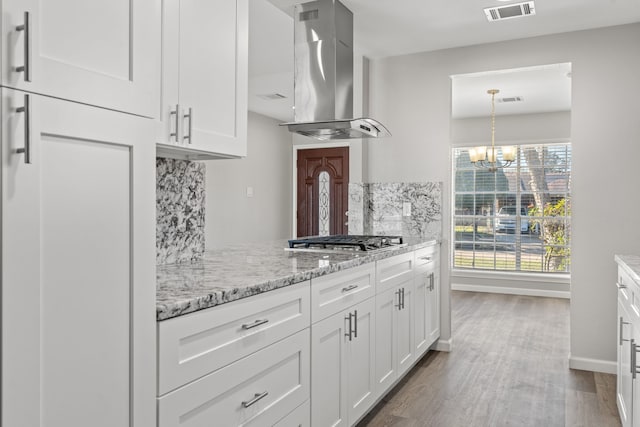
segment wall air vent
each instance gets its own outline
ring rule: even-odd
[[[260,98],[266,100],[278,100],[287,98],[286,96],[278,93],[270,93],[272,94],[268,94],[256,95]]]
[[[513,18],[522,17],[530,15],[535,15],[535,9],[533,1],[519,3],[503,6],[488,8],[484,9],[488,21],[496,21]]]
[[[496,102],[501,103],[505,103],[520,102],[524,101],[524,98],[521,96],[514,96],[510,97],[497,98],[496,101]]]

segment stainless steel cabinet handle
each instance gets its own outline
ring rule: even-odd
[[[31,71],[30,62],[31,48],[30,25],[30,16],[29,12],[25,11],[24,14],[24,24],[16,26],[16,31],[24,31],[24,42],[23,46],[24,52],[24,65],[16,67],[16,72],[24,72],[24,81],[31,82]]]
[[[192,142],[192,132],[193,114],[191,106],[188,110],[188,114],[184,114],[183,119],[188,117],[188,134],[183,135],[183,141],[188,139],[188,143],[191,144]]]
[[[616,285],[618,289],[626,289],[627,287],[626,285],[616,282]]]
[[[342,292],[348,292],[357,288],[358,288],[358,285],[353,284],[346,287],[342,288]]]
[[[636,380],[636,375],[638,372],[637,360],[637,356],[638,348],[639,346],[635,344],[635,340],[631,338],[631,344],[630,348],[631,354],[631,358],[630,369],[632,374],[632,378]]]
[[[422,256],[424,257],[419,257],[419,259],[424,260],[428,262],[429,261],[431,261],[432,257],[430,256]]]
[[[242,324],[242,329],[248,330],[269,322],[269,320],[267,319],[258,319],[251,323],[246,324]]]
[[[24,105],[15,109],[19,113],[24,113],[24,148],[16,149],[17,153],[24,153],[24,162],[27,164],[31,164],[31,146],[30,123],[30,94],[24,94]]]
[[[629,341],[629,339],[623,339],[623,325],[626,324],[630,324],[630,322],[624,322],[622,316],[620,316],[619,319],[619,344],[621,347],[624,341]]]
[[[399,288],[395,293],[398,297],[398,304],[396,306],[398,309],[399,311],[402,307],[401,300],[401,291]]]
[[[178,133],[179,127],[179,104],[176,104],[175,109],[176,110],[170,110],[170,118],[175,115],[175,131],[169,134],[169,138],[174,137],[175,138],[175,142],[179,142],[179,131]]]
[[[354,316],[353,314],[354,322],[354,338],[357,338],[358,330],[357,314],[357,310],[354,310]]]
[[[251,400],[242,402],[242,407],[247,408],[251,406],[268,395],[268,391],[265,391],[261,393],[255,393],[254,397]]]
[[[430,285],[429,289],[431,290],[429,291],[434,291],[435,285],[435,276],[434,272],[431,272],[429,275]]]
[[[345,329],[349,332],[346,332],[344,335],[349,338],[349,341],[352,341],[352,314],[350,313],[349,312],[348,316],[345,316],[345,320],[348,320],[348,327]]]

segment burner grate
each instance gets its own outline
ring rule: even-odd
[[[368,251],[396,245],[403,243],[402,236],[378,236],[356,235],[333,235],[327,236],[313,237],[289,240],[289,248],[303,248],[307,249],[314,248],[318,248],[329,249],[339,247],[343,247],[347,248],[351,247],[363,251]]]

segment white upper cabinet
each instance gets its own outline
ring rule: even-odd
[[[163,0],[163,29],[162,100],[158,152],[160,156],[183,158],[210,158],[241,157],[246,156],[248,68],[248,0]]]
[[[160,60],[160,3],[154,0],[105,0],[97,1],[75,0],[3,0],[2,5],[2,85],[27,91],[148,117],[159,117]]]

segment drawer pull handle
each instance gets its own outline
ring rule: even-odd
[[[264,324],[270,321],[267,319],[258,319],[251,323],[243,324],[242,325],[242,329],[248,330]]]
[[[358,288],[358,285],[353,284],[346,287],[342,288],[342,292],[348,292],[357,288]]]
[[[616,285],[618,289],[626,289],[627,287],[627,286],[617,282]]]
[[[428,262],[432,260],[432,257],[430,256],[422,256],[424,257],[419,257],[420,260],[423,260]]]
[[[264,391],[263,393],[256,393],[252,399],[248,401],[243,401],[242,403],[242,407],[247,408],[251,406],[268,395],[268,391]]]

